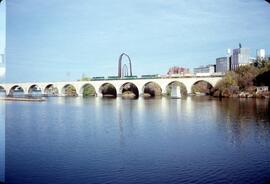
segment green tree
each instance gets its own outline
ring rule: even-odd
[[[76,90],[74,86],[70,85],[66,87],[65,92],[66,96],[77,96]]]
[[[83,93],[83,97],[85,97],[94,96],[96,93],[95,88],[93,86],[89,85],[88,85],[84,87]]]
[[[240,66],[235,72],[237,75],[237,82],[240,89],[240,90],[244,90],[252,86],[253,86],[253,82],[256,77],[259,73],[259,69],[253,66],[249,65],[244,65],[246,66]]]

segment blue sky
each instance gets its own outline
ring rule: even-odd
[[[117,63],[119,55],[124,52],[130,56],[133,63],[133,70],[135,75],[148,74],[165,74],[170,66],[183,66],[191,69],[200,65],[215,63],[215,58],[226,55],[226,48],[237,48],[240,41],[243,47],[251,48],[253,56],[257,48],[264,48],[270,54],[269,35],[270,5],[262,0],[150,0],[93,0],[89,1],[81,0],[72,1],[62,0],[8,0],[7,5],[7,82],[42,81],[76,80],[83,74],[90,76],[100,76],[117,75]]]
[[[5,1],[4,1],[0,3],[0,54],[3,54],[4,53],[5,43],[5,38],[6,24],[5,19],[6,21],[6,5]]]

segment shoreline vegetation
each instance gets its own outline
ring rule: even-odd
[[[227,97],[250,98],[265,98],[269,99],[270,94],[269,90],[262,90],[258,90],[257,86],[258,87],[267,86],[269,89],[270,85],[270,59],[266,60],[268,61],[262,60],[264,61],[257,61],[251,65],[247,65],[241,66],[236,70],[227,72],[223,78],[211,91],[211,96],[223,98],[223,97]]]

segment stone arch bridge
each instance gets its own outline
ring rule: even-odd
[[[0,90],[4,91],[6,95],[12,94],[12,90],[19,89],[26,95],[31,95],[33,88],[38,88],[44,96],[47,94],[47,90],[50,86],[56,88],[58,92],[57,96],[66,96],[65,91],[66,86],[73,86],[76,90],[77,96],[83,96],[83,91],[85,86],[90,85],[95,88],[96,96],[102,96],[102,92],[101,89],[104,84],[110,84],[114,86],[116,91],[117,96],[122,94],[123,90],[123,86],[128,83],[134,84],[137,87],[139,95],[144,94],[144,89],[147,84],[152,83],[156,84],[160,88],[162,93],[165,94],[167,91],[167,86],[174,82],[179,82],[183,84],[186,88],[189,95],[192,91],[192,86],[200,81],[204,81],[208,83],[214,87],[217,83],[217,82],[223,78],[219,76],[211,76],[207,77],[190,77],[168,78],[154,78],[146,79],[142,78],[132,79],[121,79],[111,80],[107,79],[101,80],[79,81],[57,82],[38,82],[16,83],[4,83],[0,84]]]

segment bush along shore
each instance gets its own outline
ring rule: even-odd
[[[266,61],[257,61],[251,65],[240,66],[237,70],[227,72],[221,81],[211,90],[211,94],[216,97],[229,97],[252,98],[269,98],[270,94],[269,90],[270,82],[270,58]],[[258,87],[266,86],[266,88],[260,88]]]

